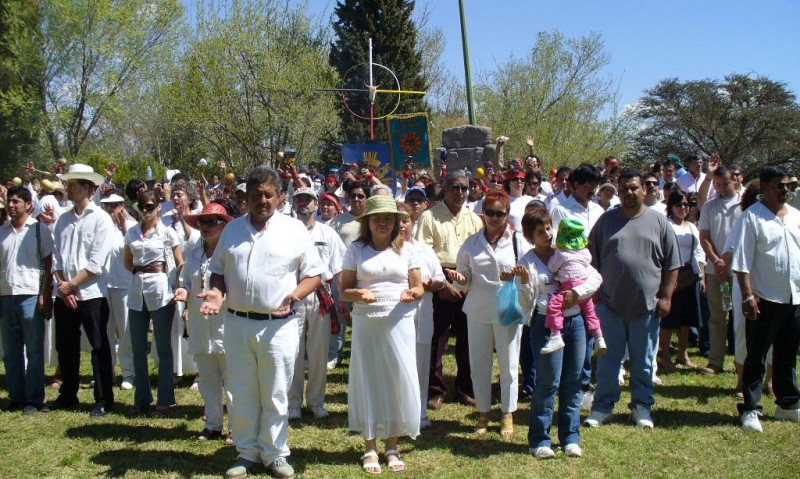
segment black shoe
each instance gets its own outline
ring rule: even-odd
[[[23,410],[23,409],[25,405],[23,403],[19,403],[13,401],[8,404],[2,409],[5,412],[14,412]]]
[[[97,405],[90,413],[90,417],[93,418],[100,418],[106,416],[108,413],[105,406],[103,406]]]
[[[79,401],[76,399],[67,399],[60,396],[47,407],[48,411],[53,411],[63,409],[74,409],[79,405]]]

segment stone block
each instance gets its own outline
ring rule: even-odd
[[[442,143],[444,147],[449,149],[462,148],[482,147],[493,142],[490,128],[481,126],[465,125],[452,128],[443,131],[442,136]]]

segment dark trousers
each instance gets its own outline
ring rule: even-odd
[[[80,349],[81,325],[83,327],[90,345],[94,384],[94,398],[96,404],[110,409],[114,405],[113,382],[113,369],[109,342],[106,330],[109,317],[109,307],[105,298],[98,298],[77,302],[78,306],[75,310],[68,308],[61,298],[56,298],[54,305],[55,330],[55,342],[62,381],[59,397],[69,401],[77,401],[77,394],[79,387]]]
[[[462,311],[464,300],[457,302],[451,302],[441,299],[438,294],[433,294],[433,311],[434,329],[431,347],[431,358],[428,397],[445,396],[447,391],[443,375],[443,367],[442,358],[446,349],[451,329],[456,338],[455,354],[457,369],[455,384],[456,393],[472,397],[473,393],[469,357],[467,317]]]
[[[760,402],[767,353],[770,346],[773,346],[773,388],[778,406],[785,409],[797,409],[800,405],[800,391],[797,384],[796,373],[796,358],[800,344],[800,318],[795,317],[796,305],[784,304],[761,300],[758,305],[760,311],[755,320],[746,320],[746,333],[747,355],[744,363],[743,380],[744,403],[739,406],[739,413],[754,410],[761,410]]]
[[[534,354],[532,350],[530,336],[531,328],[527,325],[523,325],[520,344],[520,349],[519,360],[522,373],[519,383],[522,391],[532,394],[536,381],[536,369],[534,359]],[[534,318],[535,321],[535,313]]]

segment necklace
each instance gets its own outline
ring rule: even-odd
[[[499,240],[502,236],[502,232],[493,240],[489,239],[488,233],[488,229],[484,229],[484,236],[488,243],[493,246],[497,244]]]

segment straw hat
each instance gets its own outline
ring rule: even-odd
[[[75,179],[82,180],[86,180],[91,182],[96,186],[103,184],[105,180],[104,176],[95,172],[91,166],[77,163],[69,165],[68,173],[57,175],[64,182]]]
[[[365,218],[370,215],[384,213],[389,213],[399,215],[402,221],[410,216],[407,213],[398,211],[394,198],[384,195],[379,195],[373,196],[367,199],[365,206],[365,212],[360,216],[355,219],[360,222]]]
[[[187,215],[184,217],[187,224],[188,224],[195,229],[199,229],[199,225],[198,220],[205,217],[218,217],[227,223],[233,220],[233,217],[227,214],[225,207],[218,203],[211,202],[206,205],[199,214],[193,215]]]

